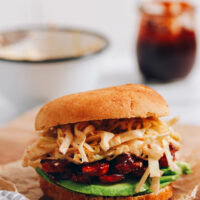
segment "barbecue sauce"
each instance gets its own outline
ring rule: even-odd
[[[161,2],[164,9],[162,15],[153,14],[142,11],[142,16],[137,45],[137,51],[139,66],[141,71],[146,79],[149,80],[153,79],[167,82],[179,78],[183,78],[187,76],[190,72],[194,64],[196,53],[196,35],[194,29],[186,27],[182,24],[179,19],[182,14],[188,14],[188,18],[192,20],[189,15],[193,12],[191,5],[184,3],[179,3],[179,13],[172,13],[171,9],[172,3],[168,2]],[[191,20],[191,25],[193,22]],[[187,18],[187,15],[184,16]]]

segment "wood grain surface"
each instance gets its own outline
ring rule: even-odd
[[[19,160],[22,156],[25,149],[27,145],[31,143],[37,138],[37,134],[34,130],[34,121],[38,108],[27,113],[8,124],[0,129],[0,164],[5,164],[10,162],[13,161]],[[186,152],[191,152],[191,150],[198,149],[199,151],[200,143],[200,127],[196,126],[187,125],[183,125],[179,124],[180,125],[176,125],[175,129],[181,134],[183,146],[182,151]]]
[[[25,149],[27,145],[31,143],[37,138],[37,134],[34,130],[34,121],[36,114],[38,110],[37,109],[29,112],[20,117],[1,128],[0,129],[0,164],[5,164],[10,162],[13,161],[19,160],[22,156]]]

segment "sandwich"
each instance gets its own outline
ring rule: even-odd
[[[40,186],[45,195],[56,200],[163,200],[168,200],[173,196],[172,183],[179,178],[180,175],[192,173],[190,167],[187,163],[176,160],[176,153],[180,148],[180,136],[171,126],[178,120],[175,118],[168,121],[161,118],[169,115],[169,109],[165,100],[156,92],[151,88],[141,85],[129,84],[125,85],[101,89],[69,95],[56,99],[44,105],[36,116],[35,127],[39,134],[37,141],[28,147],[24,153],[23,164],[24,167],[30,166],[34,167],[40,178]]]

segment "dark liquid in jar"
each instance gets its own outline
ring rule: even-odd
[[[193,66],[195,60],[196,52],[196,36],[194,30],[191,30],[184,27],[183,26],[173,30],[172,30],[166,26],[172,21],[165,21],[168,20],[174,20],[167,16],[166,12],[166,16],[158,21],[155,22],[155,16],[151,16],[143,20],[142,19],[140,30],[137,47],[138,60],[141,72],[142,72],[146,79],[154,79],[162,81],[170,81],[178,78],[182,78],[189,74]],[[165,23],[163,27],[163,23]],[[168,4],[165,5],[168,6]]]

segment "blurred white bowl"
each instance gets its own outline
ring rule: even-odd
[[[0,91],[11,101],[25,109],[55,98],[62,95],[81,91],[95,88],[95,81],[98,75],[98,69],[102,62],[104,54],[103,51],[108,47],[108,41],[103,37],[95,33],[78,30],[66,29],[27,29],[29,30],[24,30],[0,33]]]

